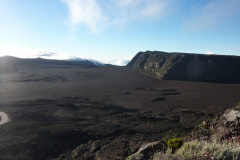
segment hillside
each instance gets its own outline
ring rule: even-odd
[[[3,56],[5,57],[0,57],[0,73],[8,73],[15,72],[22,69],[19,68],[28,68],[45,67],[54,66],[58,67],[65,66],[83,66],[87,67],[104,66],[113,66],[109,64],[102,64],[88,60],[57,60],[38,58],[25,59],[9,56]]]
[[[240,56],[211,55],[198,54],[180,53],[171,53],[156,51],[148,51],[144,52],[140,52],[129,62],[127,66],[132,66],[133,68],[143,72],[159,79],[164,80],[173,80],[190,81],[205,82],[228,83],[236,83],[240,82]]]

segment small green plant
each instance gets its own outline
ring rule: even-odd
[[[240,101],[236,106],[237,110],[238,109],[240,108]]]
[[[167,143],[168,146],[172,148],[173,152],[174,151],[178,149],[183,145],[183,141],[182,138],[172,138],[174,139],[169,139]]]

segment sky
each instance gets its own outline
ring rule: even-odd
[[[63,57],[67,55],[98,60],[104,62],[109,62],[121,65],[121,62],[130,59],[140,51],[144,51],[148,50],[153,51],[180,52],[209,54],[240,55],[240,0],[140,0],[0,0],[0,56],[9,55],[26,58],[41,53],[57,53]]]

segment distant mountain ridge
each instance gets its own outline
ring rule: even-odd
[[[12,54],[8,55],[3,53],[0,53],[0,57],[3,56],[11,56],[26,59],[34,59],[39,58],[51,60],[56,60],[75,61],[88,61],[92,62],[97,66],[107,66],[111,65],[120,66],[126,66],[128,63],[132,58],[133,57],[103,57],[97,60],[95,59],[89,58],[85,58],[69,54],[65,53],[54,52],[48,51],[39,51],[39,52],[23,54],[23,53],[16,54]]]
[[[202,82],[231,83],[240,83],[240,56],[212,55],[197,54],[185,53],[171,53],[159,51],[147,51],[145,52],[140,52],[126,65],[132,67],[147,74],[162,80],[170,80],[193,81]]]
[[[97,66],[105,66],[110,64],[105,64],[99,61],[91,59],[82,58],[74,56],[69,55],[67,54],[63,54],[51,52],[46,52],[46,51],[44,52],[40,52],[39,54],[35,55],[35,57],[42,58],[42,59],[57,60],[73,61],[88,61],[92,62]]]
[[[113,66],[109,64],[98,64],[97,62],[93,62],[88,60],[80,60],[82,61],[76,60],[56,60],[52,59],[34,58],[20,58],[9,56],[3,56],[5,57],[0,57],[0,73],[6,73],[13,72],[17,71],[19,67],[27,67],[31,68],[36,67],[46,67],[50,65],[52,66],[56,65],[57,66],[62,66],[66,65],[71,66],[84,66],[88,67],[105,66]]]
[[[98,66],[114,65],[121,66],[126,66],[130,60],[132,58],[108,58],[106,57],[100,60],[96,60],[89,58],[84,58],[76,56],[75,56],[68,54],[52,52],[46,51],[42,51],[44,52],[38,52],[40,53],[31,56],[31,58],[41,58],[45,59],[60,60],[80,61],[90,61],[94,63]]]

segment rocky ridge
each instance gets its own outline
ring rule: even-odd
[[[240,56],[211,55],[198,54],[182,53],[178,53],[176,52],[170,53],[158,51],[148,51],[144,52],[140,52],[129,62],[127,66],[132,66],[133,68],[143,72],[147,74],[162,80],[172,80],[191,81],[204,82],[225,83],[236,83],[240,82]]]

